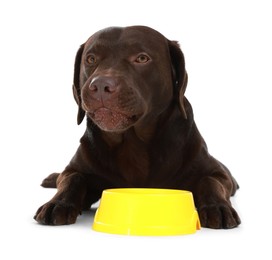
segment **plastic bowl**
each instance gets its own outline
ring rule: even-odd
[[[194,205],[193,196],[191,192],[182,190],[160,189],[128,188],[112,189],[104,190],[101,199],[100,204],[96,212],[93,225],[94,231],[116,234],[150,236],[157,236],[178,235],[195,233],[200,227],[199,217]]]

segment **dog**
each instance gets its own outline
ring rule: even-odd
[[[39,223],[47,225],[62,225],[75,223],[78,215],[100,199],[103,189],[125,187],[178,189],[192,191],[202,226],[215,229],[228,229],[236,227],[241,223],[240,218],[229,200],[239,187],[236,181],[224,165],[209,154],[206,144],[195,123],[192,108],[184,94],[187,86],[187,76],[184,57],[178,42],[169,40],[156,30],[143,26],[131,26],[129,27],[110,27],[96,32],[80,47],[76,55],[74,70],[73,95],[78,106],[77,124],[80,124],[86,115],[87,121],[86,131],[80,140],[79,147],[71,161],[61,174],[55,173],[48,176],[41,184],[45,187],[57,187],[57,193],[51,200],[38,209],[34,218]]]

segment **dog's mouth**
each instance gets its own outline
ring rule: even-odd
[[[104,107],[96,109],[94,112],[89,112],[87,113],[88,115],[99,128],[105,131],[115,132],[118,131],[123,131],[130,127],[131,126],[139,119],[140,115],[128,115],[124,113],[107,108]]]

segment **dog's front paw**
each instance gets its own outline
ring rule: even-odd
[[[236,227],[241,223],[240,219],[235,209],[226,203],[227,204],[221,204],[205,205],[201,206],[198,210],[201,224],[201,226],[216,229],[228,229]]]
[[[79,213],[79,210],[74,206],[70,204],[61,202],[59,201],[49,201],[49,202],[45,204],[38,209],[34,218],[38,223],[48,225],[64,225],[71,224],[75,223],[77,217]]]

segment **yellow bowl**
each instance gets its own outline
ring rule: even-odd
[[[200,223],[198,215],[194,205],[193,196],[191,192],[182,190],[160,189],[128,188],[122,188],[120,189],[112,189],[104,190],[102,196],[99,206],[96,212],[93,225],[93,229],[96,231],[115,234],[133,235],[160,236],[173,235],[190,234],[195,233],[197,229],[200,229]]]

